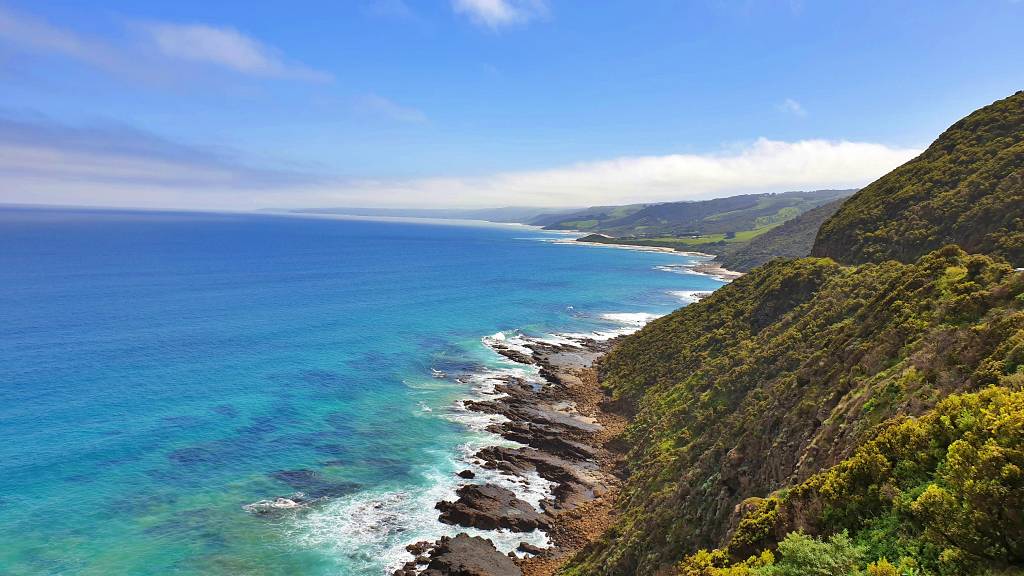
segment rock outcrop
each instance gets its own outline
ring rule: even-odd
[[[498,552],[490,540],[479,537],[471,537],[463,533],[453,538],[445,537],[438,541],[430,552],[426,568],[420,572],[420,576],[522,576],[522,571],[511,558]],[[403,568],[394,572],[394,576],[414,576],[416,562],[411,562],[412,566],[408,569]]]
[[[546,527],[548,520],[528,503],[520,499],[511,491],[505,488],[490,484],[464,486],[457,491],[459,498],[454,502],[441,501],[435,507],[441,511],[440,520],[445,523],[488,530],[503,528],[518,532],[527,532]]]

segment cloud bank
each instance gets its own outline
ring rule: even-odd
[[[353,206],[376,207],[487,207],[519,205],[555,207],[697,199],[745,193],[863,186],[920,153],[920,150],[863,142],[808,140],[789,142],[764,139],[715,153],[628,157],[581,163],[537,171],[511,171],[476,177],[440,177],[399,180],[351,180],[287,170],[257,169],[224,152],[180,145],[124,126],[71,127],[35,120],[0,118],[0,202],[17,203],[216,209],[295,208]]]
[[[477,178],[429,178],[396,182],[368,181],[346,183],[320,197],[320,205],[364,205],[371,199],[378,199],[378,205],[431,206],[442,200],[448,205],[473,206],[526,205],[531,206],[571,206],[698,199],[742,193],[856,187],[863,186],[920,153],[917,149],[895,148],[873,143],[817,140],[789,142],[760,139],[749,145],[715,154],[683,154],[659,156],[629,157],[583,163],[546,170],[501,173]]]

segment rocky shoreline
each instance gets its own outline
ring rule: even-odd
[[[710,260],[693,266],[692,270],[697,273],[707,275],[726,282],[730,282],[744,275],[744,273],[727,269],[722,266],[716,260]]]
[[[466,410],[504,417],[500,423],[489,425],[488,430],[521,447],[489,446],[473,455],[474,464],[525,481],[528,476],[539,476],[553,484],[551,494],[536,507],[518,498],[512,490],[494,484],[474,482],[475,474],[467,469],[457,475],[467,482],[457,490],[457,500],[436,503],[440,521],[462,527],[489,530],[500,529],[523,533],[544,529],[552,545],[543,549],[524,542],[518,547],[524,558],[499,552],[490,540],[465,534],[409,545],[410,561],[392,573],[396,576],[549,576],[573,554],[598,536],[610,523],[614,498],[621,483],[615,472],[621,469],[622,456],[615,441],[625,428],[626,418],[612,411],[598,384],[595,362],[615,344],[616,339],[604,340],[580,336],[551,339],[520,339],[514,344],[497,341],[488,343],[492,349],[513,362],[535,366],[544,382],[540,383],[509,375],[502,378],[493,398],[463,401]]]

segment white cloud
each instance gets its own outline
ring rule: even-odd
[[[800,117],[804,117],[808,114],[801,103],[794,99],[790,98],[786,98],[780,105],[780,109],[784,111]]]
[[[421,111],[415,108],[404,106],[384,97],[374,94],[368,94],[356,99],[355,104],[357,110],[364,113],[380,116],[392,120],[405,123],[420,124],[428,121],[427,116]]]
[[[725,153],[630,157],[578,164],[548,170],[501,173],[478,178],[433,178],[395,182],[368,181],[342,184],[331,190],[319,190],[305,202],[321,205],[358,205],[428,206],[432,205],[475,206],[523,205],[536,206],[569,206],[696,199],[744,193],[863,186],[917,155],[921,150],[896,148],[873,143],[815,140],[788,142],[759,139],[751,145]],[[287,197],[267,196],[261,202],[285,202]]]
[[[272,170],[258,170],[214,152],[181,146],[131,129],[80,129],[0,120],[0,202],[11,202],[226,209],[362,206],[371,207],[416,207],[573,206],[698,199],[754,192],[860,187],[919,154],[920,150],[860,142],[812,140],[788,142],[763,139],[719,153],[629,157],[575,164],[546,170],[512,171],[477,177],[442,177],[396,180],[352,180]]]
[[[221,28],[200,24],[179,24],[152,22],[141,25],[162,55],[169,58],[218,65],[244,74],[318,81],[327,81],[332,78],[329,74],[295,63],[284,62],[277,51],[231,28]]]
[[[104,68],[117,68],[120,63],[120,57],[114,49],[101,41],[90,39],[52,25],[40,19],[10,11],[0,5],[0,42],[38,52],[54,53]]]
[[[452,0],[452,5],[455,12],[466,15],[479,24],[494,28],[507,25],[523,23],[535,18],[543,16],[547,14],[546,0]]]
[[[330,74],[285,60],[278,51],[231,28],[221,28],[200,24],[183,25],[163,22],[135,23],[131,28],[142,33],[142,42],[134,42],[123,39],[115,43],[77,33],[29,15],[16,13],[0,6],[0,42],[30,52],[63,56],[101,69],[134,79],[154,80],[163,73],[169,74],[168,65],[171,61],[206,64],[227,68],[246,75],[314,81],[330,81]]]
[[[333,206],[412,207],[576,206],[704,199],[748,193],[861,187],[922,152],[918,150],[887,147],[879,143],[821,140],[780,141],[762,138],[718,153],[628,157],[568,165],[545,170],[511,171],[474,177],[432,177],[394,180],[350,179],[284,170],[256,169],[220,151],[189,147],[123,125],[74,127],[33,119],[0,118],[0,202],[13,202],[193,208],[329,207]]]

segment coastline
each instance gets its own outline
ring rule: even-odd
[[[746,273],[730,270],[725,268],[713,260],[700,263],[692,267],[693,271],[700,274],[704,274],[725,282],[730,282],[741,277]]]
[[[601,359],[627,335],[637,332],[658,315],[642,313],[608,313],[602,317],[620,328],[586,333],[556,333],[538,337],[503,331],[481,339],[482,344],[510,366],[509,370],[457,376],[457,382],[475,383],[474,393],[457,402],[457,410],[464,415],[477,414],[477,426],[493,435],[494,441],[476,447],[461,458],[466,467],[456,473],[459,486],[452,495],[433,504],[441,522],[452,526],[457,534],[432,541],[418,541],[404,547],[409,554],[400,566],[389,568],[391,576],[437,576],[470,574],[482,576],[552,576],[562,565],[611,526],[615,517],[614,505],[621,486],[625,447],[620,439],[630,421],[601,387],[598,374]],[[711,294],[705,290],[672,292],[686,306]]]
[[[698,274],[703,274],[725,282],[729,282],[742,276],[746,273],[727,269],[715,261],[716,255],[696,251],[680,250],[671,247],[649,246],[606,242],[582,242],[577,238],[561,238],[563,239],[546,240],[552,243],[559,244],[592,247],[599,247],[646,252],[653,252],[671,254],[687,257],[695,257],[705,259],[700,262],[682,267]]]
[[[507,442],[480,448],[471,458],[474,465],[526,483],[533,474],[551,483],[550,495],[539,502],[536,508],[519,499],[521,495],[470,475],[471,469],[458,474],[467,480],[457,491],[457,500],[436,503],[443,522],[467,528],[509,530],[527,535],[543,529],[550,546],[541,547],[524,543],[517,548],[521,557],[501,553],[489,539],[462,534],[432,542],[417,542],[407,547],[411,559],[392,573],[396,576],[462,574],[460,570],[475,569],[493,576],[547,576],[553,574],[566,560],[600,535],[612,522],[614,501],[621,482],[616,474],[624,455],[615,441],[629,424],[627,418],[613,409],[598,380],[597,369],[601,357],[615,346],[621,337],[640,328],[640,323],[612,333],[558,334],[540,339],[517,335],[510,338],[485,337],[486,346],[513,363],[536,368],[541,380],[535,382],[509,374],[487,399],[463,399],[465,409],[500,419],[486,429]]]
[[[456,474],[460,482],[453,496],[433,504],[440,521],[455,528],[458,535],[408,544],[406,561],[399,567],[388,568],[392,576],[444,576],[450,574],[474,574],[494,576],[552,576],[561,566],[613,524],[625,453],[620,437],[630,422],[601,387],[598,374],[601,358],[624,337],[637,331],[658,316],[646,314],[605,314],[605,319],[620,324],[620,329],[585,334],[557,333],[539,337],[500,333],[481,339],[485,346],[515,367],[507,372],[485,376],[488,386],[457,402],[460,412],[479,414],[486,422],[482,429],[494,435],[494,442],[467,453],[461,458],[467,467]],[[553,239],[546,242],[668,253],[703,259],[699,262],[658,267],[670,272],[708,276],[727,283],[743,275],[711,262],[712,255],[658,247],[581,243],[573,239]],[[707,291],[672,292],[685,306],[711,294]],[[455,379],[468,383],[481,376],[463,375]],[[508,550],[510,538],[518,542],[517,534],[523,537],[514,550]],[[537,487],[545,494],[538,499]]]
[[[653,258],[642,273],[671,272],[705,278],[678,281],[680,290],[671,290],[677,282],[661,282],[657,288],[679,300],[670,309],[658,303],[652,314],[646,297],[623,301],[628,312],[605,300],[600,307],[608,312],[577,313],[569,306],[558,314],[568,313],[574,321],[547,323],[527,336],[511,327],[519,322],[501,322],[506,331],[484,337],[486,326],[473,327],[478,337],[459,343],[456,354],[447,352],[418,367],[425,380],[413,374],[405,384],[412,388],[445,390],[440,402],[419,402],[418,417],[455,423],[452,449],[413,459],[419,484],[412,489],[401,483],[325,499],[313,490],[299,490],[241,506],[246,512],[288,524],[288,537],[308,548],[326,549],[371,574],[430,575],[456,574],[465,562],[483,562],[492,576],[549,574],[609,526],[620,481],[615,475],[621,457],[609,441],[620,436],[628,421],[608,407],[596,374],[600,358],[624,336],[638,331],[649,321],[680,306],[697,301],[719,286],[712,276],[695,270],[705,255],[656,250],[690,258]],[[516,239],[588,246],[572,240],[543,238],[525,234]],[[598,257],[603,260],[618,260],[614,253]],[[647,259],[620,253],[630,261]]]

